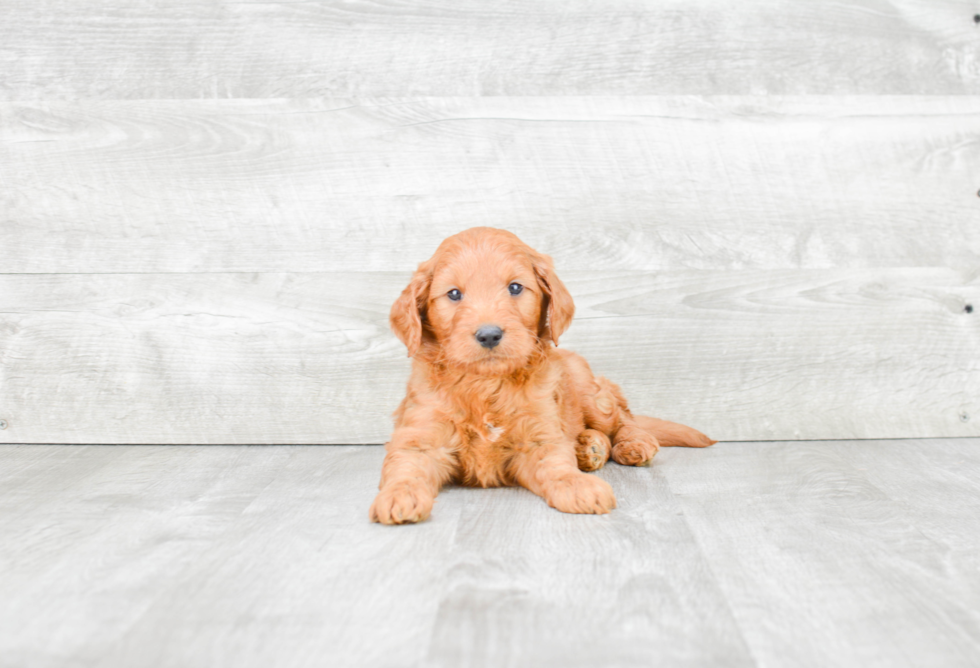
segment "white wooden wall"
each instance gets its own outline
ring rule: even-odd
[[[577,301],[578,317],[561,344],[585,354],[595,369],[623,385],[637,411],[686,422],[724,440],[980,436],[980,31],[975,0],[865,0],[837,3],[614,0],[244,3],[113,0],[28,3],[0,0],[0,426],[0,442],[139,443],[378,443],[385,439],[409,369],[404,349],[387,329],[387,311],[414,268],[445,236],[474,225],[504,226],[553,257]]]

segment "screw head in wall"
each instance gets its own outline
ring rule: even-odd
[[[0,419],[0,430],[3,430],[7,428],[8,424],[5,420]]]

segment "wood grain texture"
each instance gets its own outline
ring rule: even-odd
[[[752,657],[723,598],[718,596],[709,563],[705,562],[663,477],[614,464],[598,474],[615,488],[619,511],[596,522],[584,521],[582,516],[560,515],[523,489],[463,490],[438,502],[437,508],[452,505],[459,512],[451,559],[443,575],[439,606],[425,663],[432,666],[574,666],[715,665],[752,666]]]
[[[415,526],[385,527],[368,523],[366,510],[375,493],[383,452],[379,447],[310,447],[0,446],[0,665],[5,668],[257,666],[698,666],[974,666],[980,659],[980,595],[975,578],[980,547],[980,439],[718,444],[708,450],[662,450],[648,469],[609,465],[597,474],[612,484],[621,504],[607,517],[558,514],[524,489],[445,489],[430,520]]]
[[[410,271],[448,235],[474,225],[505,226],[570,270],[632,270],[850,267],[980,266],[980,150],[980,97],[873,97],[781,98],[716,96],[707,98],[650,97],[224,101],[123,101],[0,105],[0,242],[3,272]]]
[[[768,665],[824,666],[831,665],[893,666],[898,665],[973,666],[980,660],[980,591],[976,579],[980,550],[980,444],[975,440],[952,441],[906,440],[832,443],[746,443],[714,449],[696,463],[684,453],[662,450],[660,465],[722,588],[754,656],[768,658]]]
[[[751,2],[734,5],[713,0],[652,2],[648,0],[550,0],[531,3],[509,0],[486,4],[477,0],[269,2],[127,2],[116,0],[80,3],[64,0],[30,3],[7,0],[0,5],[4,41],[0,53],[0,95],[7,99],[268,98],[335,96],[607,94],[980,94],[980,49],[973,20],[977,5],[966,0],[857,0],[847,3]]]
[[[403,640],[428,636],[438,603],[435,581],[441,565],[436,554],[450,550],[455,526],[452,509],[443,512],[443,519],[397,537],[367,523],[366,509],[375,492],[381,449],[209,448],[107,448],[5,455],[0,500],[5,527],[0,560],[0,613],[5,631],[0,636],[0,666],[161,666],[324,665],[323,654],[355,660],[344,665],[414,665],[425,650]]]
[[[409,364],[403,347],[387,329],[388,309],[409,278],[401,273],[323,274],[0,275],[0,418],[9,422],[0,437],[6,443],[381,443],[391,429],[390,415],[403,395]],[[928,268],[924,269],[695,272],[560,272],[577,302],[577,318],[561,344],[586,356],[595,371],[622,385],[635,411],[688,423],[721,440],[967,436],[980,434],[980,319],[965,306],[980,304],[980,274]]]

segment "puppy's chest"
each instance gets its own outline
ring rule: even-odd
[[[532,382],[512,383],[499,381],[475,382],[464,388],[457,385],[442,396],[444,404],[452,407],[447,416],[454,424],[456,435],[456,456],[460,466],[462,483],[487,487],[514,484],[509,468],[514,459],[540,442],[548,425],[557,420],[552,399],[555,383],[551,373]]]
[[[516,426],[521,420],[514,415],[504,415],[487,409],[458,421],[456,426],[460,441],[457,456],[465,483],[488,487],[513,483],[507,471],[509,463],[515,455],[526,447],[526,440]]]

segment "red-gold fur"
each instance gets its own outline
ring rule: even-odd
[[[422,263],[390,312],[391,328],[407,347],[414,363],[405,398],[395,413],[395,430],[388,444],[378,494],[370,510],[370,520],[387,524],[418,522],[428,517],[439,489],[449,481],[484,487],[519,484],[545,499],[553,508],[570,513],[607,513],[617,504],[611,487],[601,479],[583,472],[599,469],[610,456],[621,465],[646,465],[661,445],[708,446],[715,442],[690,427],[631,414],[619,388],[604,378],[594,376],[582,356],[555,347],[575,314],[571,296],[556,275],[550,258],[531,249],[510,232],[489,228],[474,228],[445,239],[431,259]],[[505,332],[498,346],[486,349],[474,336],[483,325],[495,325]],[[508,287],[515,282],[524,288],[515,296]],[[462,297],[454,302],[447,293],[458,289]]]

